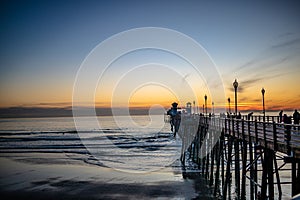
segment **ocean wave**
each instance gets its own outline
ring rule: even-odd
[[[103,162],[118,162],[122,163],[123,158],[135,160],[139,157],[145,157],[151,160],[161,157],[170,157],[169,150],[176,150],[179,146],[179,144],[173,143],[174,138],[169,132],[151,133],[146,134],[135,132],[126,133],[120,129],[100,129],[102,130],[88,131],[80,131],[80,134],[76,130],[68,131],[55,131],[25,132],[16,132],[2,131],[0,134],[0,151],[3,157],[3,153],[20,153],[24,154],[29,153],[57,153],[85,155],[91,155],[90,150],[95,151],[99,153],[97,158],[91,159],[81,158],[80,160],[85,163],[104,166]],[[117,150],[122,149],[128,150],[128,152],[122,152]],[[88,137],[80,137],[81,133]],[[39,163],[43,160],[42,158]]]

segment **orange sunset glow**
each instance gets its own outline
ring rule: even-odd
[[[300,31],[297,18],[269,10],[264,10],[256,22],[252,17],[246,18],[237,18],[224,16],[220,13],[206,15],[200,12],[195,12],[204,17],[190,17],[187,23],[181,23],[182,29],[177,30],[177,15],[172,16],[169,21],[164,22],[161,17],[155,16],[153,20],[154,24],[144,24],[136,18],[128,21],[124,26],[130,28],[144,26],[173,27],[175,31],[179,31],[191,38],[200,45],[215,64],[222,82],[225,96],[214,97],[210,95],[216,89],[205,84],[214,77],[207,77],[197,78],[192,68],[199,67],[203,69],[208,66],[191,66],[184,59],[162,50],[137,50],[118,57],[105,72],[103,77],[98,76],[99,82],[96,88],[93,102],[89,99],[85,99],[86,93],[82,91],[82,106],[94,105],[98,108],[122,107],[147,108],[157,104],[169,109],[171,102],[178,102],[181,107],[185,106],[187,102],[196,102],[196,106],[201,108],[204,103],[204,94],[208,95],[208,108],[214,102],[215,108],[228,109],[227,97],[231,98],[231,108],[234,103],[234,93],[232,83],[236,78],[239,82],[238,93],[238,106],[241,111],[261,110],[262,104],[261,87],[266,88],[265,101],[266,109],[271,111],[300,109],[300,93],[299,86],[300,66],[299,35]],[[61,22],[61,17],[51,24],[52,28],[33,28],[41,32],[34,34],[24,27],[17,27],[21,22],[12,22],[8,24],[15,24],[12,29],[4,27],[7,37],[1,49],[2,55],[0,87],[0,107],[5,115],[5,109],[13,108],[57,108],[68,109],[72,106],[74,86],[80,67],[89,54],[99,44],[115,34],[124,31],[124,27],[110,30],[107,22],[103,22],[99,25],[88,28],[78,29],[79,25],[61,26],[67,28],[54,34],[55,30],[61,30],[55,26]],[[156,73],[153,77],[169,77],[168,70],[173,70],[182,75],[171,81],[179,83],[175,88],[156,85],[133,88],[129,80],[124,81],[131,69],[144,64],[149,64],[144,68],[145,74],[131,77],[131,80],[148,78],[147,67],[158,69],[168,66],[164,71]],[[25,24],[33,24],[32,19],[38,26],[43,26],[38,17],[28,19]],[[183,81],[187,81],[192,91],[187,91],[179,85]],[[80,34],[81,30],[95,30],[95,35]],[[6,21],[13,19],[23,21],[23,17],[17,18],[6,17]],[[26,34],[17,37],[13,33],[20,33],[26,30]],[[114,93],[115,88],[120,82],[121,87]],[[197,19],[208,19],[200,23]],[[215,29],[211,30],[211,24],[215,24]],[[83,23],[86,27],[91,23]],[[240,12],[238,8],[233,13]],[[215,33],[222,35],[217,37]]]
[[[67,88],[55,91],[47,90],[42,90],[42,91],[31,88],[31,91],[26,92],[26,89],[19,93],[14,94],[13,92],[1,98],[1,108],[22,106],[27,107],[55,107],[62,108],[71,106],[71,92]],[[299,107],[299,99],[300,95],[297,89],[297,79],[287,79],[283,80],[280,78],[273,80],[265,80],[263,85],[266,90],[265,98],[267,110],[292,110]],[[168,108],[172,102],[179,102],[179,105],[183,106],[188,102],[192,102],[195,100],[187,98],[181,103],[176,96],[166,89],[158,86],[147,86],[149,87],[144,87],[132,93],[130,99],[119,99],[118,103],[119,106],[140,107],[150,107],[155,104],[159,104],[166,108]],[[240,110],[261,110],[261,87],[255,85],[242,92],[238,92],[238,106]],[[111,96],[108,94],[102,93],[102,95],[96,95],[95,107],[111,107]],[[231,107],[234,103],[234,94],[231,88],[226,90],[226,95],[231,98]],[[199,103],[200,108],[204,103],[204,93],[198,95]],[[224,99],[224,104],[215,104],[215,107],[228,107],[227,99]],[[208,96],[208,107],[210,107],[212,100]],[[286,87],[285,84],[280,83],[280,81],[288,83],[291,87]],[[241,88],[243,83],[240,79],[240,86]],[[291,75],[292,77],[297,75]]]

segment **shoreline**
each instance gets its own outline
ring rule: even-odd
[[[7,198],[30,199],[148,199],[157,198],[166,199],[179,198],[188,199],[197,198],[200,192],[202,197],[210,194],[205,194],[207,190],[202,191],[197,191],[195,182],[200,180],[184,179],[180,173],[176,174],[172,168],[168,167],[158,172],[154,172],[143,174],[131,174],[114,170],[110,168],[95,166],[78,161],[72,164],[68,163],[64,164],[35,164],[30,162],[18,161],[12,158],[0,157],[1,166],[0,183],[1,187],[0,192],[1,196]],[[208,196],[208,199],[213,198]]]

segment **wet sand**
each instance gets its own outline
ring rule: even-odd
[[[179,170],[180,166],[177,161],[174,165],[155,172],[140,174],[129,173],[117,171],[113,169],[87,164],[79,160],[72,160],[69,162],[65,155],[49,154],[43,154],[37,155],[36,153],[31,157],[13,156],[0,158],[0,195],[6,199],[96,199],[200,199],[213,199],[209,193],[209,188],[203,184],[201,178],[183,178]],[[37,159],[31,159],[41,157],[50,160],[52,164],[42,162]]]

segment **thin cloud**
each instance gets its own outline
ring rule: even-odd
[[[286,32],[284,33],[279,35],[278,38],[284,38],[288,37],[292,35],[294,35],[294,33],[290,32]]]
[[[297,47],[299,46],[300,42],[300,38],[296,38],[283,42],[282,42],[278,44],[274,44],[267,48],[263,51],[258,54],[259,55],[250,60],[240,66],[236,67],[236,71],[241,71],[245,69],[249,69],[252,70],[257,68],[274,67],[279,65],[298,55],[299,54],[291,53],[293,52],[288,52],[288,55],[283,55],[287,53],[287,52],[285,52],[287,48],[296,46]],[[293,34],[291,33],[286,33],[278,37],[282,38],[286,38]],[[273,59],[270,62],[269,59]]]
[[[260,78],[249,79],[245,81],[242,81],[241,84],[243,84],[244,87],[248,87],[253,85],[258,82],[266,78],[262,77],[258,77]]]
[[[300,38],[295,38],[297,39],[290,40],[276,45],[272,45],[271,48],[273,49],[284,48],[289,46],[298,45],[296,44],[300,43]]]
[[[265,78],[263,77],[258,77],[260,78],[256,78],[245,80],[239,81],[239,85],[238,90],[239,93],[243,93],[246,89],[250,87],[256,83],[262,80],[263,79]],[[234,89],[232,85],[231,85],[229,87],[228,85],[228,89],[233,92],[234,92]]]
[[[72,102],[43,102],[41,103],[29,103],[17,105],[14,107],[67,107],[72,105]]]
[[[268,75],[263,74],[259,76],[256,74],[254,78],[250,78],[243,80],[239,80],[238,92],[241,93],[245,92],[247,89],[251,87],[256,85],[258,83],[263,81],[264,80],[268,80],[285,75],[285,74],[289,74],[289,72],[282,73],[281,71],[276,72],[276,71],[272,73],[268,73]],[[232,85],[230,85],[226,88],[232,92],[234,92],[234,89]]]
[[[259,99],[255,98],[255,99],[248,97],[242,97],[244,98],[240,98],[239,101],[242,102],[250,102],[257,103],[255,102],[260,102],[263,100]]]
[[[250,100],[250,98],[248,97],[242,97],[244,98],[239,98],[239,101],[244,102],[249,102]]]
[[[253,102],[261,102],[263,100],[259,99],[252,99]]]
[[[50,102],[52,103],[46,102],[48,103],[40,103],[36,105],[47,106],[68,106],[72,105],[72,102],[52,102],[54,103]]]
[[[239,86],[238,88],[238,92],[241,93],[243,93],[245,89],[245,87],[243,86]],[[234,92],[234,88],[232,86],[228,86],[228,90],[231,90],[229,91]]]
[[[249,61],[246,63],[236,68],[237,71],[241,70],[250,66],[252,66],[259,62],[261,59],[257,58],[255,59],[254,59],[250,61]]]

